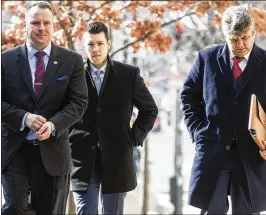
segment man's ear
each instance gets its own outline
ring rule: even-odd
[[[256,26],[254,24],[252,31],[252,36],[255,36],[256,34]]]
[[[26,25],[27,23],[25,19],[24,24],[24,28],[23,29],[26,34]]]
[[[255,27],[253,31],[253,36],[256,36],[256,32]]]
[[[107,44],[108,42],[108,51],[111,47],[111,40],[108,40]]]

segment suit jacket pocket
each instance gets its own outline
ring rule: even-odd
[[[69,137],[69,130],[67,129],[63,134],[59,136],[59,139],[68,139]]]
[[[89,132],[81,130],[75,129],[73,129],[70,134],[69,137],[69,141],[71,145],[74,143],[80,142],[84,142],[86,137],[89,135],[92,135]]]
[[[85,135],[83,136],[87,135],[90,135],[90,133],[86,131],[76,129],[72,129],[72,130],[69,136],[72,137],[78,135]]]

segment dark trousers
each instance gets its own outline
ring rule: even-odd
[[[25,143],[19,150],[7,168],[2,174],[2,183],[5,202],[2,208],[2,215],[40,215],[65,214],[67,200],[69,189],[69,175],[55,176],[50,176],[45,169],[41,158],[39,146],[30,145]],[[29,202],[29,193],[30,195],[30,205]]]
[[[253,214],[252,211],[248,186],[244,169],[238,150],[235,145],[235,148],[229,150],[225,155],[223,168],[221,171],[219,179],[216,188],[214,192],[209,206],[207,211],[203,210],[202,209],[201,214],[226,214],[229,208],[228,195],[230,194],[232,209],[232,214]]]

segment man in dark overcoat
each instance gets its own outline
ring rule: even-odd
[[[189,191],[189,204],[202,209],[202,214],[226,214],[228,210],[228,194],[230,194],[233,214],[250,214],[266,210],[266,160],[265,151],[260,151],[250,135],[248,128],[251,95],[255,93],[265,111],[266,109],[266,51],[260,48],[254,44],[255,34],[255,23],[248,9],[243,6],[234,6],[227,9],[223,14],[222,25],[227,44],[216,45],[200,51],[186,80],[181,94],[182,108],[187,128],[195,144],[195,155],[191,175]]]
[[[94,22],[89,24],[88,28],[83,38],[88,55],[88,60],[86,66],[86,75],[89,97],[89,102],[88,107],[82,119],[73,126],[70,136],[74,169],[71,175],[71,188],[76,206],[77,214],[98,214],[98,202],[99,192],[101,195],[103,208],[103,213],[110,214],[123,214],[124,199],[127,192],[133,190],[137,185],[133,151],[134,147],[141,146],[148,133],[153,127],[158,111],[157,107],[141,76],[138,68],[127,64],[112,60],[108,56],[108,51],[111,45],[108,33],[108,28],[102,22]],[[138,115],[132,128],[130,128],[130,121],[132,113],[133,105],[138,109]]]

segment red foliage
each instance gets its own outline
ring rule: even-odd
[[[113,1],[59,1],[55,2],[51,1],[56,14],[55,25],[55,32],[53,40],[56,44],[67,47],[73,47],[73,43],[81,38],[88,22],[95,21],[99,21],[107,23],[110,28],[115,29],[119,29],[126,26],[129,31],[132,38],[128,41],[136,41],[131,45],[135,51],[139,50],[141,47],[150,48],[162,53],[170,49],[173,40],[171,36],[166,33],[162,27],[166,22],[175,23],[176,20],[169,22],[169,13],[176,13],[176,19],[182,16],[187,12],[194,11],[197,16],[200,17],[214,11],[214,17],[211,23],[214,27],[220,27],[222,12],[228,7],[235,4],[235,1],[129,1],[120,3],[121,7]],[[2,11],[11,13],[16,18],[16,22],[11,22],[8,28],[2,31],[2,51],[11,48],[23,43],[25,39],[24,23],[23,23],[26,4],[26,1],[1,1]],[[256,21],[256,29],[259,34],[266,34],[266,13],[264,7],[264,3],[255,8],[251,8],[252,13]],[[180,34],[186,30],[184,26],[181,22],[177,22],[174,27]],[[131,18],[124,20],[125,14]],[[142,10],[147,12],[147,14],[142,14]],[[130,22],[130,24],[125,24],[122,22]],[[147,19],[142,20],[144,16]]]

